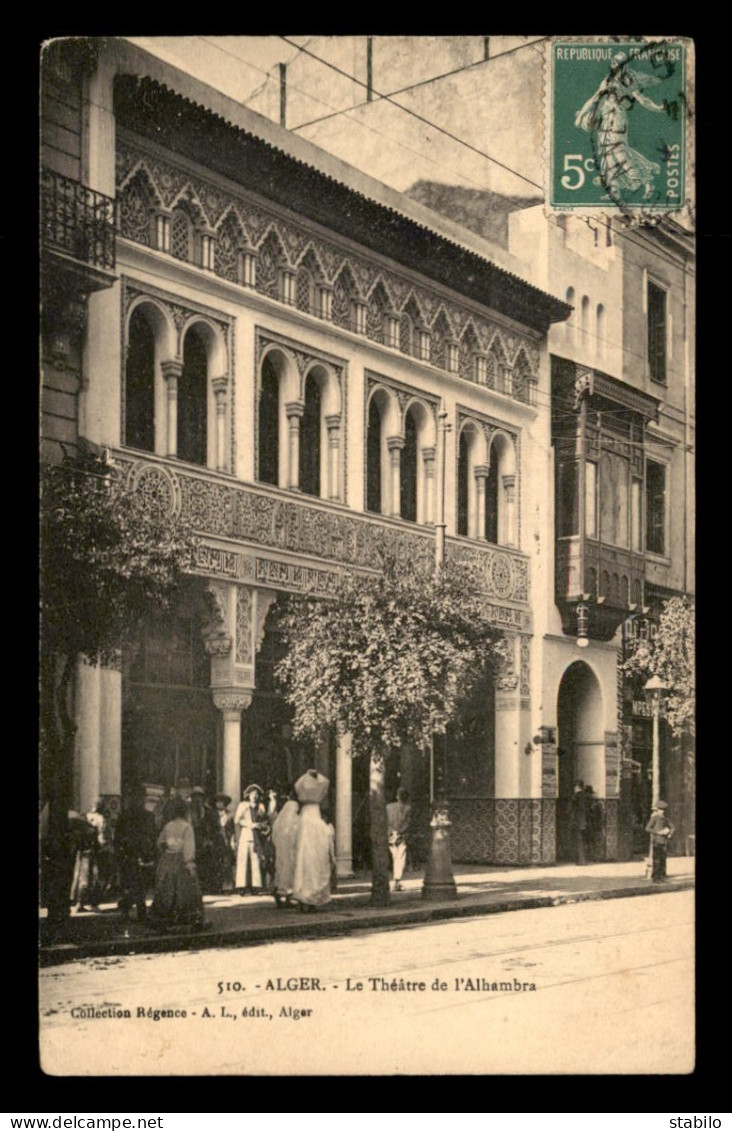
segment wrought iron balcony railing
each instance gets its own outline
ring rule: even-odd
[[[51,170],[43,169],[41,179],[41,230],[43,247],[66,254],[76,260],[100,269],[115,270],[115,200]]]

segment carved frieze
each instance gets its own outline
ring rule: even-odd
[[[236,664],[251,664],[253,659],[252,634],[252,590],[245,586],[237,586],[236,599],[236,637],[235,658]]]
[[[250,201],[243,189],[233,192],[176,165],[175,160],[161,157],[127,139],[119,138],[117,146],[117,194],[121,204],[122,236],[140,243],[144,230],[139,221],[139,208],[127,207],[126,198],[136,179],[143,175],[149,188],[152,209],[160,200],[165,208],[171,208],[178,197],[187,193],[201,211],[207,225],[215,232],[233,209],[251,249],[259,250],[271,231],[277,236],[286,267],[294,270],[308,247],[312,247],[323,267],[327,282],[332,285],[344,269],[348,268],[355,298],[364,302],[380,281],[398,315],[415,307],[419,322],[430,330],[443,308],[457,338],[461,336],[471,320],[482,349],[487,349],[492,342],[498,342],[509,364],[513,364],[522,348],[532,373],[538,373],[539,351],[534,340],[471,310],[458,300],[446,299],[427,285],[416,284],[393,269],[385,269],[371,261],[366,254],[343,248],[293,221]]]

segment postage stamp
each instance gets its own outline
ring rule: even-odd
[[[546,199],[551,211],[651,213],[679,211],[685,207],[687,184],[687,131],[690,114],[687,86],[687,40],[551,42],[547,107],[548,182]]]

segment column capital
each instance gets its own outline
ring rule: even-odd
[[[488,464],[482,464],[474,466],[474,475],[477,481],[479,479],[484,479],[488,477],[490,473],[490,468]]]
[[[337,413],[335,414],[330,414],[325,416],[326,425],[329,432],[335,431],[339,429],[341,424],[341,414]]]
[[[239,716],[242,710],[246,709],[252,704],[253,692],[234,688],[225,688],[221,689],[212,689],[212,695],[215,706],[225,714],[234,714]]]
[[[286,403],[285,409],[288,420],[295,418],[299,419],[303,416],[305,407],[304,401],[299,400]]]
[[[426,447],[422,449],[422,456],[425,463],[430,463],[434,461],[436,457],[436,447],[434,446],[432,447]]]
[[[221,376],[212,379],[212,388],[217,401],[223,400],[224,397],[228,389],[229,379],[225,376]]]
[[[387,438],[386,443],[389,452],[401,451],[406,446],[406,438],[398,435]]]
[[[181,376],[183,368],[183,362],[177,359],[169,359],[161,362],[161,370],[164,378],[167,380],[171,378],[177,378]]]

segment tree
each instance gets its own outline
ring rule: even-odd
[[[170,607],[185,575],[191,568],[197,540],[185,522],[164,513],[161,508],[127,486],[105,456],[84,445],[74,459],[43,468],[41,480],[41,680],[41,776],[49,808],[49,921],[60,925],[68,916],[70,873],[73,861],[68,828],[68,811],[71,807],[75,726],[73,716],[73,687],[79,659],[93,663],[115,664],[121,648],[147,614]]]
[[[627,674],[639,676],[645,680],[655,675],[662,679],[668,688],[663,704],[664,716],[676,738],[686,734],[694,736],[695,727],[695,603],[687,597],[675,597],[664,602],[655,637],[641,640],[633,655],[622,666]]]
[[[372,903],[381,906],[389,903],[389,865],[385,789],[385,758],[408,743],[424,750],[429,748],[434,733],[444,734],[477,683],[488,675],[496,660],[503,655],[499,633],[489,620],[479,581],[469,569],[452,565],[436,573],[400,569],[391,561],[385,561],[383,572],[376,576],[346,575],[335,599],[292,598],[279,610],[278,623],[287,650],[276,671],[294,713],[293,728],[296,737],[318,740],[328,725],[351,735],[352,755],[370,758],[370,826],[372,849]]]

